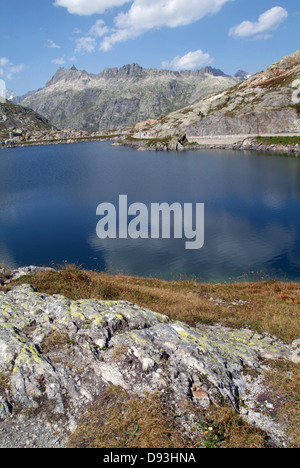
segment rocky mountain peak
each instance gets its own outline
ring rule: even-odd
[[[218,76],[227,77],[230,75],[226,75],[222,70],[218,69],[209,66],[204,68],[201,71],[205,73],[207,73],[213,76]]]
[[[133,64],[128,64],[118,69],[117,67],[113,68],[107,68],[100,73],[99,76],[106,79],[115,78],[131,78],[136,76],[142,74],[143,70],[143,68],[139,65],[135,63],[131,63]]]
[[[64,67],[60,67],[56,72],[54,76],[46,83],[46,88],[54,85],[61,81],[66,82],[70,81],[71,82],[77,79],[79,79],[83,77],[85,77],[89,74],[84,70],[80,71],[74,65],[69,69],[65,69]]]
[[[119,76],[132,77],[138,75],[142,73],[143,69],[142,67],[135,63],[130,64],[132,65],[126,65],[119,69]]]
[[[239,81],[243,81],[247,79],[249,77],[249,73],[243,70],[239,70],[235,73],[234,77],[236,77]]]

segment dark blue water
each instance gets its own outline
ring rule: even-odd
[[[268,278],[300,280],[300,160],[296,158],[245,152],[213,151],[174,153],[139,152],[107,143],[93,143],[9,149],[0,150],[0,263],[14,267],[26,265],[58,265],[65,262],[78,264],[85,268],[116,273],[174,279],[193,277],[200,281],[224,282]],[[140,202],[148,206],[152,203],[205,203],[205,244],[201,250],[185,250],[185,239],[99,239],[96,234],[97,217],[96,208],[100,203],[109,202],[117,205],[120,194],[128,195],[128,203]]]

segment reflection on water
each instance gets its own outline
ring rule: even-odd
[[[79,264],[86,268],[144,276],[155,276],[168,279],[193,276],[202,281],[228,281],[266,277],[294,280],[300,279],[300,162],[297,158],[240,152],[203,152],[169,153],[137,152],[126,148],[112,146],[108,143],[84,143],[84,144],[8,149],[0,151],[0,262],[11,266],[60,264],[65,261]],[[118,206],[119,194],[128,194],[128,203],[140,202],[150,207],[151,203],[205,203],[205,244],[201,250],[185,251],[185,240],[171,239],[112,239],[100,240],[96,234],[97,217],[96,208],[100,203],[109,202]]]

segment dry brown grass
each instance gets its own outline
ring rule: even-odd
[[[271,448],[271,446],[267,439],[266,434],[258,428],[249,425],[232,410],[234,409],[225,406],[220,408],[213,407],[209,412],[205,414],[205,418],[200,419],[199,425],[204,431],[204,439],[202,443],[206,448]]]
[[[56,272],[44,272],[34,276],[24,277],[13,284],[28,282],[37,288],[41,292],[52,294],[60,293],[71,299],[78,299],[125,300],[164,314],[174,319],[186,322],[191,325],[198,323],[207,324],[221,323],[227,326],[239,328],[247,325],[257,332],[267,332],[280,338],[289,343],[300,338],[300,283],[267,282],[224,284],[199,284],[193,281],[171,282],[155,279],[132,277],[121,275],[113,276],[79,269],[73,266],[67,266],[60,271]],[[213,302],[220,299],[219,303]]]
[[[73,342],[69,337],[67,334],[61,333],[57,331],[53,330],[43,341],[42,346],[43,352],[47,353],[52,350],[56,350],[60,348],[69,347],[73,344]]]
[[[187,405],[186,412],[195,412],[194,422],[190,427],[190,436],[185,435],[177,422],[179,415],[166,404],[167,395],[157,393],[141,397],[137,395],[130,395],[119,387],[111,386],[106,389],[93,409],[87,412],[80,422],[75,433],[70,436],[68,448],[142,448],[146,449],[165,448],[263,448],[270,448],[266,435],[258,429],[248,425],[229,408],[215,408],[208,413]]]
[[[98,402],[91,411],[87,412],[79,424],[75,433],[71,435],[69,442],[69,448],[185,448],[187,441],[176,426],[173,415],[164,402],[161,395],[155,394],[142,398],[136,395],[130,395],[125,391],[118,387],[111,386],[106,389]]]
[[[272,388],[275,396],[280,401],[280,405],[278,415],[279,420],[284,422],[288,425],[289,436],[292,442],[293,447],[300,448],[300,365],[284,362],[286,361],[268,362],[271,370],[266,373],[266,382],[270,388]]]

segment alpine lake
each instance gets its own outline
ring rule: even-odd
[[[142,152],[119,146],[112,146],[110,142],[89,142],[84,143],[0,149],[0,263],[13,268],[29,265],[57,267],[65,263],[77,265],[91,270],[170,280],[192,279],[201,282],[217,283],[264,280],[300,281],[300,161],[297,157],[267,153],[228,151]],[[118,214],[120,195],[127,196],[128,205],[139,203],[150,209],[152,204],[190,204],[195,208],[197,204],[204,204],[203,248],[187,250],[184,229],[182,238],[174,237],[175,221],[171,219],[171,238],[151,237],[151,219],[148,220],[149,235],[132,237],[98,238],[97,228],[100,218],[96,211],[99,204],[108,203],[115,207]],[[135,218],[128,214],[128,224]],[[189,221],[196,228],[195,217]]]

